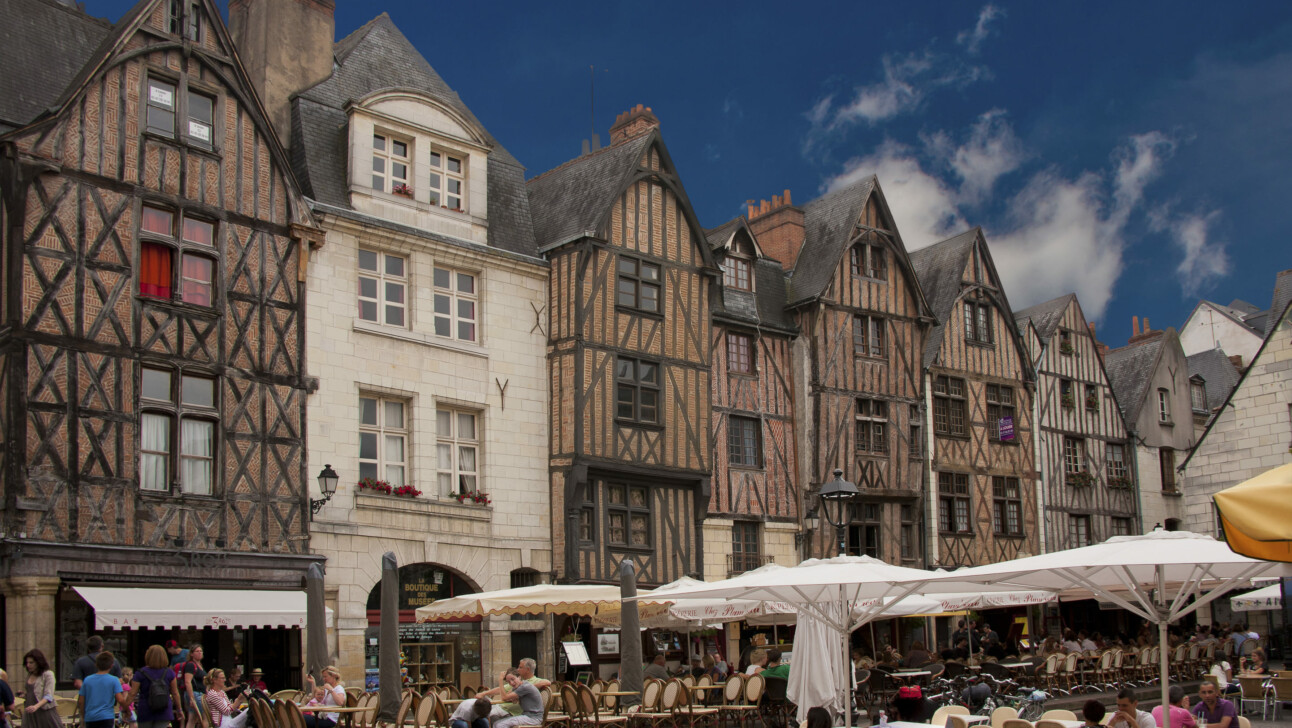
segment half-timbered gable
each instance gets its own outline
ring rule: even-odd
[[[1123,415],[1129,441],[1135,444],[1133,459],[1137,467],[1134,475],[1141,532],[1151,530],[1158,524],[1169,530],[1182,529],[1185,512],[1178,468],[1197,440],[1193,423],[1189,366],[1175,329],[1147,330],[1140,332],[1137,317],[1133,325],[1133,334],[1126,346],[1109,351],[1105,357],[1108,377]]]
[[[923,488],[922,382],[919,359],[933,318],[876,177],[870,177],[816,199],[802,208],[802,245],[782,248],[793,262],[788,301],[802,334],[799,396],[805,424],[799,431],[800,480],[815,491],[839,469],[862,491],[847,532],[847,552],[872,556],[896,563],[918,564],[922,561],[918,526]],[[812,537],[811,553],[833,553],[834,531],[825,527]],[[768,219],[794,211],[759,210],[750,225],[769,224]]]
[[[7,98],[8,131],[0,139],[4,216],[4,438],[10,445],[3,467],[3,529],[32,540],[22,559],[0,558],[0,577],[53,579],[53,590],[6,603],[11,619],[30,620],[30,609],[53,611],[58,584],[125,578],[133,584],[188,584],[192,573],[177,553],[221,559],[207,579],[228,586],[298,588],[308,560],[308,501],[302,451],[305,421],[303,241],[317,236],[281,149],[239,64],[214,2],[141,2],[110,30],[80,16],[78,10],[36,0],[10,0],[8,15],[24,17],[24,48],[36,42],[63,49],[63,34],[100,36],[96,51],[83,50],[74,76],[63,76],[54,103],[19,109]],[[0,74],[38,84],[51,82],[47,53],[3,54]],[[33,645],[9,644],[10,661],[30,645],[54,654],[52,619]],[[88,562],[80,546],[114,546]],[[27,100],[38,100],[51,91],[39,87]],[[67,58],[50,65],[68,69]]]
[[[787,565],[797,563],[798,555],[794,537],[799,528],[801,494],[796,477],[792,352],[797,327],[785,309],[786,295],[785,276],[780,263],[766,256],[742,216],[706,233],[723,276],[712,297],[713,486],[705,528],[706,577],[725,578],[774,560]]]
[[[633,558],[643,583],[661,583],[702,571],[700,523],[708,503],[712,458],[710,285],[719,272],[649,110],[640,107],[621,116],[611,131],[612,145],[574,160],[528,182],[536,239],[551,263],[548,350],[551,402],[552,523],[554,549],[565,557],[555,568],[563,580],[612,580],[622,559]]]
[[[1112,536],[1139,533],[1133,466],[1122,415],[1114,397],[1091,325],[1087,323],[1075,294],[1069,294],[1014,313],[1020,329],[1030,332],[1032,359],[1037,378],[1034,414],[1037,441],[1037,468],[1043,491],[1040,542],[1042,551],[1055,551],[1101,542]]]
[[[1032,419],[1033,373],[1027,349],[1016,324],[981,230],[976,228],[910,255],[938,321],[922,353],[927,386],[931,451],[928,459],[930,564],[949,566],[989,563],[1037,553],[1038,542]]]

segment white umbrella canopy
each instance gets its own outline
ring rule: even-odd
[[[1076,599],[1095,597],[1111,602],[1159,626],[1162,704],[1167,704],[1168,680],[1166,635],[1168,624],[1201,608],[1236,586],[1260,576],[1280,576],[1292,573],[1292,565],[1256,560],[1235,553],[1223,542],[1201,533],[1156,531],[1142,536],[1118,536],[1099,544],[929,576],[922,590],[938,590],[941,585],[969,582],[984,585],[1013,584],[1014,588],[1056,591],[1061,598]]]
[[[621,597],[620,587],[616,585],[567,585],[542,584],[533,586],[464,595],[437,601],[417,609],[415,613],[417,622],[481,616],[519,614],[556,614],[592,617],[601,609],[619,609]],[[640,600],[643,619],[667,610],[667,604],[650,599],[648,595],[642,595]]]
[[[1278,610],[1282,608],[1281,583],[1277,583],[1237,596],[1231,597],[1230,602],[1232,611],[1238,612],[1255,611]]]

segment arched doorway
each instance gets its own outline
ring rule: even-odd
[[[481,624],[479,619],[464,621],[416,623],[415,610],[434,601],[477,592],[477,588],[456,572],[441,564],[416,562],[399,568],[399,635],[404,687],[412,688],[420,694],[433,687],[479,685],[481,677]],[[369,593],[367,603],[368,626],[364,640],[365,688],[372,690],[378,686],[378,672],[381,584],[379,580]]]

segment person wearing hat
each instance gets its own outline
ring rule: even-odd
[[[177,665],[182,663],[186,658],[181,654],[182,652],[179,642],[175,640],[168,640],[165,644],[165,648],[168,655],[169,665],[172,669]]]
[[[247,682],[250,688],[253,689],[267,692],[267,685],[263,679],[263,671],[259,668],[254,668],[251,673],[248,681]]]

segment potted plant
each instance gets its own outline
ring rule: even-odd
[[[1088,487],[1094,485],[1096,481],[1093,475],[1086,471],[1067,474],[1066,479],[1067,484],[1076,487]]]
[[[1060,350],[1061,354],[1066,355],[1072,355],[1075,350],[1073,344],[1069,341],[1063,341],[1060,345]]]
[[[366,491],[370,493],[378,493],[388,495],[392,494],[393,488],[387,481],[374,478],[368,477],[359,481],[358,488],[361,491]]]
[[[1108,478],[1107,483],[1109,488],[1131,488],[1131,479],[1127,476],[1114,476]]]
[[[406,183],[395,184],[392,190],[393,194],[410,198],[414,197],[413,189]]]
[[[486,493],[478,491],[459,492],[455,497],[459,503],[471,502],[480,505],[489,505],[491,501]]]
[[[400,497],[411,498],[416,498],[421,496],[422,492],[411,485],[405,485],[394,488],[393,495]]]
[[[1085,403],[1086,409],[1091,411],[1098,412],[1099,408],[1099,401],[1097,396],[1087,396]]]
[[[1065,393],[1061,395],[1061,404],[1063,408],[1068,409],[1072,409],[1074,406],[1074,399],[1072,393]]]

